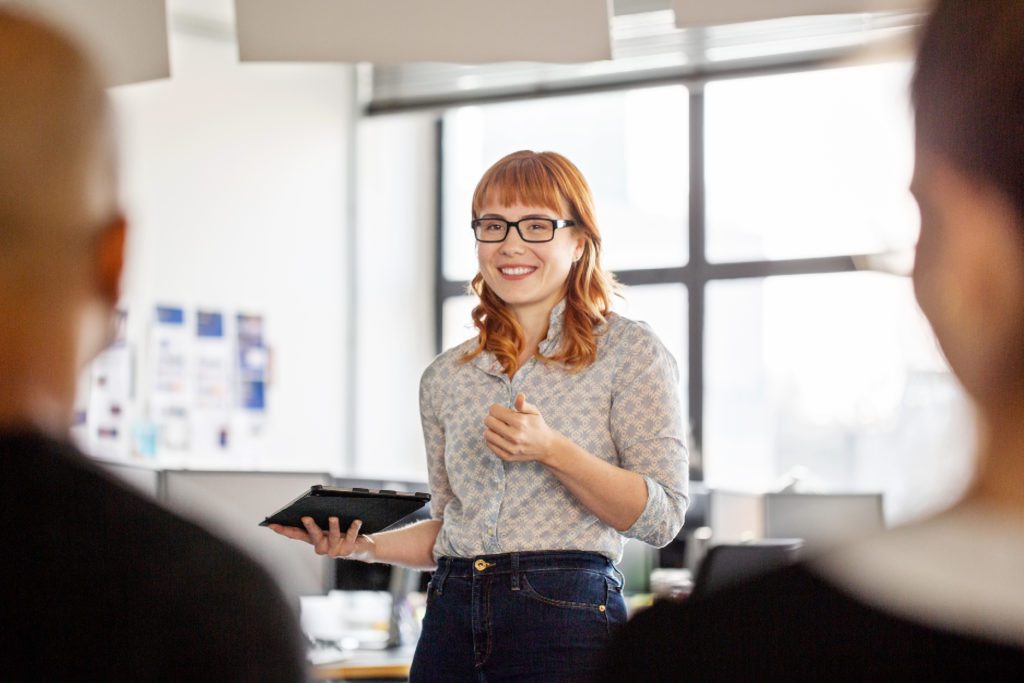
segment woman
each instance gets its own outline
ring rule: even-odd
[[[656,606],[631,620],[609,652],[604,680],[675,680],[680,670],[693,679],[742,680],[1024,680],[1024,265],[1024,32],[1024,4],[1017,0],[940,0],[926,26],[913,85],[917,143],[913,191],[922,212],[913,281],[916,295],[953,370],[976,405],[981,437],[976,474],[963,500],[943,514],[851,545],[833,554],[689,604]]]
[[[473,231],[480,268],[471,285],[480,300],[472,315],[479,335],[441,354],[422,375],[420,397],[434,519],[394,531],[362,536],[355,522],[343,536],[335,519],[326,533],[308,520],[305,531],[273,526],[276,532],[312,543],[320,554],[435,569],[428,591],[428,605],[412,671],[412,680],[579,680],[591,676],[612,627],[626,620],[621,577],[615,569],[626,537],[663,547],[681,528],[687,501],[687,466],[674,360],[648,327],[610,312],[613,281],[600,265],[600,239],[589,188],[576,166],[557,153],[520,151],[502,158],[483,175],[473,196]]]

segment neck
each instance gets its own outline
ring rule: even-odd
[[[60,396],[44,384],[30,385],[22,383],[11,383],[6,376],[0,386],[0,431],[40,431],[54,438],[63,439],[67,437],[71,425],[73,412],[73,398],[69,400]]]
[[[975,478],[966,496],[965,501],[980,503],[1011,512],[1024,513],[1024,401],[1017,404],[1005,404],[981,417],[982,429],[982,438]]]
[[[516,318],[523,330],[524,335],[523,344],[520,354],[520,364],[531,358],[537,352],[540,342],[544,340],[547,335],[550,322],[550,316],[555,304],[527,307],[520,307],[513,309]]]
[[[30,429],[43,432],[56,438],[66,438],[72,422],[77,382],[75,347],[72,343],[61,344],[62,337],[57,334],[16,337],[18,331],[4,330],[11,333],[0,338],[0,430]],[[40,345],[39,339],[49,340]]]

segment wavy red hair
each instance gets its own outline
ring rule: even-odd
[[[549,357],[539,356],[543,361],[563,363],[570,371],[578,371],[593,363],[597,354],[597,327],[605,321],[611,306],[611,298],[617,287],[612,275],[602,269],[600,262],[601,237],[596,222],[591,190],[579,169],[562,155],[552,152],[537,152],[523,150],[505,156],[489,168],[478,183],[472,199],[472,213],[474,220],[487,200],[506,206],[517,204],[541,206],[560,212],[567,206],[576,226],[568,228],[584,238],[584,249],[580,258],[572,267],[565,284],[564,295],[566,302],[562,340],[556,352]],[[525,342],[524,332],[512,311],[487,285],[478,272],[469,287],[480,299],[471,316],[479,333],[477,347],[461,358],[468,362],[485,350],[493,353],[509,377],[513,376],[519,367],[518,356]]]

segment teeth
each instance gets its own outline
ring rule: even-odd
[[[513,276],[520,275],[524,275],[533,272],[534,268],[526,267],[517,267],[513,268],[502,268],[501,271],[504,274]]]

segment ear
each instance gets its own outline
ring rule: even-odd
[[[573,261],[575,262],[579,261],[582,257],[584,253],[586,245],[586,237],[581,236],[577,239],[576,246],[574,253],[574,257]]]
[[[120,298],[121,290],[121,280],[125,259],[125,249],[127,233],[127,222],[123,215],[118,215],[98,234],[95,250],[95,279],[98,292],[105,302],[112,306],[116,306]]]

